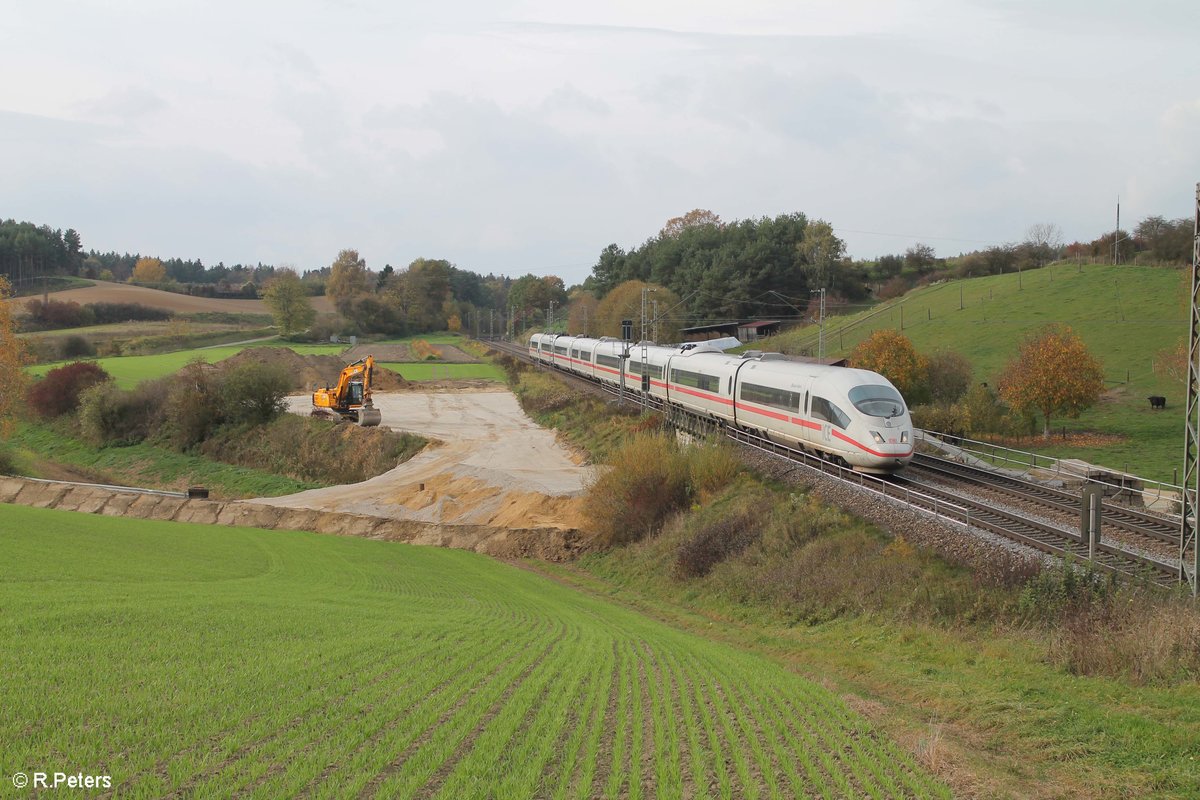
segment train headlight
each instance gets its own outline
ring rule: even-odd
[[[871,430],[870,433],[874,441],[879,444],[885,444],[885,440],[883,436],[877,431]]]
[[[900,439],[901,443],[908,443],[909,439],[909,430],[902,430]]]

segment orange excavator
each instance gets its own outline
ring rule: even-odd
[[[313,410],[311,415],[330,418],[340,418],[355,422],[364,427],[378,426],[381,421],[381,412],[373,406],[371,388],[374,365],[374,358],[369,355],[346,366],[341,372],[336,386],[331,389],[328,385],[323,389],[317,389],[312,396]]]

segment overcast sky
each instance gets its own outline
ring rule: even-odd
[[[1146,216],[1191,217],[1200,170],[1200,3],[1098,0],[742,0],[624,0],[609,3],[307,0],[280,2],[41,0],[9,4],[0,35],[0,216],[80,231],[85,247],[217,261],[325,266],[344,248],[356,247],[374,270],[427,256],[480,272],[559,274],[570,284],[584,279],[604,245],[638,246],[670,218],[700,206],[731,220],[799,212],[831,222],[855,257],[874,257],[924,241],[944,255],[1022,239],[1031,223],[1057,222],[1068,240],[1094,238],[1113,225],[1118,195],[1124,223]]]

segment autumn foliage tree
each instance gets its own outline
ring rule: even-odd
[[[595,311],[595,322],[588,322],[593,336],[620,336],[622,319],[633,319],[633,336],[636,341],[640,337],[640,331],[643,288],[653,289],[648,295],[647,322],[647,338],[653,338],[653,304],[657,303],[658,313],[658,342],[678,341],[680,325],[674,315],[679,303],[679,298],[667,288],[638,281],[626,281],[613,289],[600,301]]]
[[[1044,416],[1044,436],[1049,439],[1052,416],[1063,415],[1074,418],[1098,400],[1104,388],[1103,370],[1096,358],[1092,356],[1085,343],[1067,326],[1052,324],[1031,335],[1022,343],[1018,355],[1005,369],[999,381],[1000,397],[1013,408],[1022,411],[1038,411]]]
[[[326,294],[340,310],[348,308],[348,303],[358,295],[365,294],[373,290],[376,282],[367,269],[365,259],[360,258],[358,251],[353,249],[345,249],[340,252],[331,266],[331,271],[325,287]]]
[[[160,283],[165,281],[167,276],[166,269],[159,258],[144,257],[137,259],[129,281],[135,283]]]
[[[716,227],[721,227],[723,223],[718,215],[707,209],[694,209],[680,216],[669,219],[659,233],[660,238],[671,238],[678,237],[685,229],[707,225],[712,225]]]
[[[896,330],[884,329],[875,331],[855,348],[849,359],[850,366],[876,372],[887,378],[902,394],[910,406],[915,405],[922,401],[926,392],[928,360],[916,351],[908,337]]]
[[[4,277],[0,277],[0,387],[4,387],[0,394],[0,436],[7,437],[11,432],[13,420],[22,404],[25,393],[26,375],[23,368],[27,362],[27,355],[22,341],[15,336],[11,307],[5,300],[10,295],[10,285]]]
[[[275,323],[283,337],[303,331],[313,323],[316,313],[310,302],[307,292],[296,272],[291,269],[283,268],[276,270],[274,277],[268,282],[263,294],[263,299],[271,312]]]

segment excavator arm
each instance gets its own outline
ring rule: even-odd
[[[374,357],[369,355],[346,366],[341,372],[337,383],[332,389],[327,386],[314,392],[312,398],[314,416],[327,416],[336,415],[342,418],[353,421],[364,427],[371,427],[379,425],[381,421],[381,414],[372,404],[372,385],[374,365]]]

